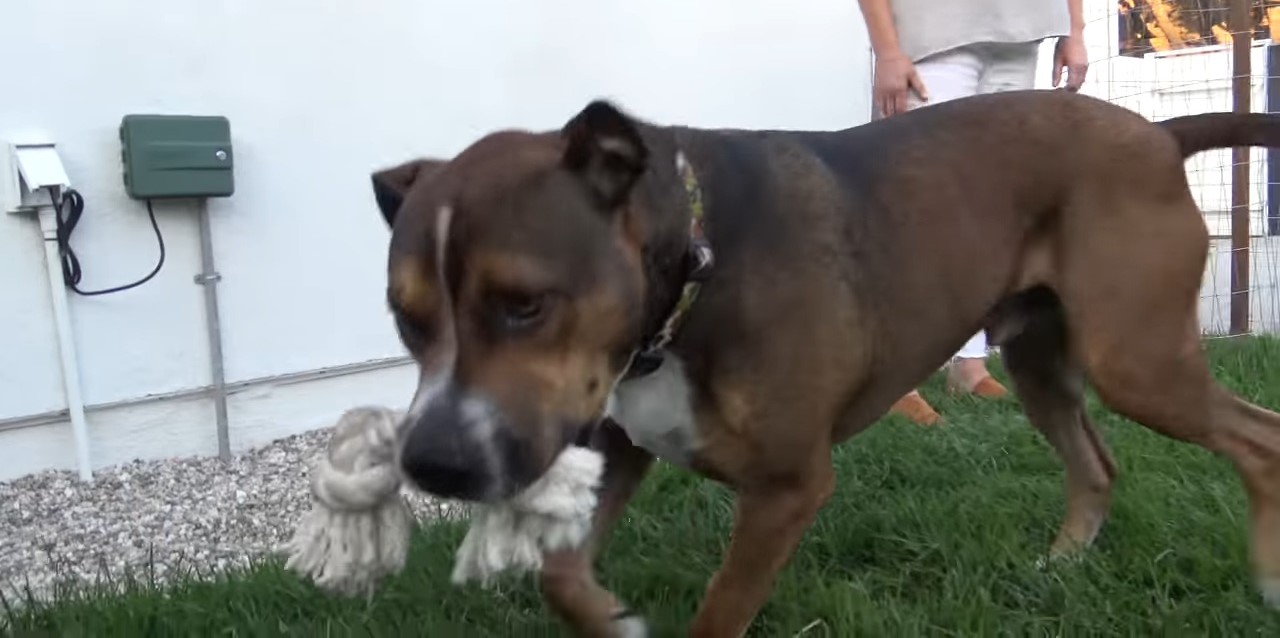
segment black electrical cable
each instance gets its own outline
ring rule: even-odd
[[[156,219],[151,200],[146,201],[147,212],[159,246],[159,259],[153,270],[143,278],[130,284],[99,290],[89,291],[81,290],[78,285],[82,277],[82,269],[79,261],[70,244],[70,238],[84,211],[84,199],[75,189],[67,189],[60,200],[51,189],[50,196],[54,210],[56,222],[56,239],[62,267],[63,278],[65,285],[80,295],[87,296],[103,295],[124,291],[141,285],[152,279],[164,265],[166,253],[164,241]],[[64,204],[68,205],[64,219]]]

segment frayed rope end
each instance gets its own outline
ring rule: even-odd
[[[370,595],[385,576],[400,572],[405,564],[413,518],[400,493],[401,481],[394,468],[394,447],[400,414],[391,410],[374,407],[358,407],[345,412],[335,428],[326,454],[315,467],[311,478],[312,508],[303,518],[283,550],[288,556],[286,567],[310,579],[321,589],[341,595]]]
[[[542,566],[542,553],[578,547],[590,532],[604,460],[598,452],[584,447],[571,446],[562,451],[548,471],[524,491],[508,502],[477,509],[472,515],[471,528],[457,551],[451,581],[458,586],[475,580],[485,587],[491,586],[502,573],[535,571]]]
[[[401,414],[385,408],[358,407],[344,413],[335,429],[327,451],[312,475],[312,510],[304,516],[291,539],[281,548],[288,556],[286,567],[313,581],[320,588],[339,595],[370,595],[385,577],[400,572],[405,564],[413,518],[400,492],[402,483],[394,462],[394,447]],[[544,552],[576,547],[586,539],[591,527],[604,460],[597,451],[573,445],[560,453],[544,476],[507,502],[474,506],[469,530],[457,552],[451,582],[459,585],[474,581],[490,587],[502,573],[539,570]]]

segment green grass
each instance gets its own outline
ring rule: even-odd
[[[1091,406],[1121,468],[1111,518],[1086,560],[1039,569],[1034,566],[1055,533],[1064,503],[1060,462],[1011,402],[995,404],[945,396],[935,378],[924,391],[949,421],[949,428],[923,430],[891,417],[840,448],[837,456],[841,486],[800,547],[753,630],[754,636],[1059,635],[1280,636],[1280,615],[1261,606],[1248,577],[1245,499],[1236,476],[1226,462],[1191,446],[1170,441]],[[367,602],[326,598],[273,563],[210,581],[184,583],[163,592],[138,583],[123,594],[66,594],[53,605],[35,603],[9,613],[10,630],[19,635],[96,636],[343,636],[348,635],[517,636],[562,635],[561,628],[543,609],[535,587],[525,578],[494,591],[449,586],[452,552],[464,531],[459,525],[436,525],[420,532],[413,547],[408,569]],[[660,636],[681,635],[725,546],[731,509],[730,495],[721,487],[665,466],[654,473],[613,537],[601,562],[601,579],[650,617]],[[1252,340],[1210,343],[1217,378],[1263,406],[1280,407],[1280,341]]]

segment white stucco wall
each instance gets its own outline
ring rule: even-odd
[[[237,156],[235,197],[211,201],[227,378],[231,384],[400,356],[383,303],[385,229],[373,205],[367,178],[372,169],[424,154],[451,154],[485,131],[505,126],[556,127],[596,95],[615,98],[635,114],[658,121],[711,126],[841,128],[869,118],[869,49],[856,2],[841,0],[783,3],[758,0],[622,3],[575,0],[446,2],[442,0],[320,1],[44,0],[0,3],[0,58],[11,63],[0,103],[0,140],[36,132],[56,139],[75,187],[87,198],[87,211],[72,241],[84,265],[86,289],[127,283],[150,271],[157,251],[143,206],[125,197],[120,177],[117,125],[128,112],[218,114],[230,117]],[[96,467],[134,459],[216,453],[212,404],[198,396],[116,408],[94,406],[198,388],[210,382],[201,291],[191,280],[200,267],[195,215],[186,206],[158,205],[157,211],[169,254],[163,272],[141,288],[103,297],[69,299]],[[31,217],[0,216],[0,479],[75,464],[69,428],[63,420],[20,428],[2,426],[64,407],[39,229]],[[289,433],[327,425],[346,407],[367,401],[402,406],[412,388],[412,370],[401,366],[285,384],[256,383],[235,390],[230,407],[232,445],[237,451]]]

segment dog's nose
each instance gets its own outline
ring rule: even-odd
[[[477,424],[467,422],[456,408],[446,405],[427,409],[417,422],[411,425],[401,453],[401,465],[405,475],[422,490],[438,497],[465,500],[484,500],[494,493],[501,483],[500,464],[494,449],[494,442],[479,435]]]

